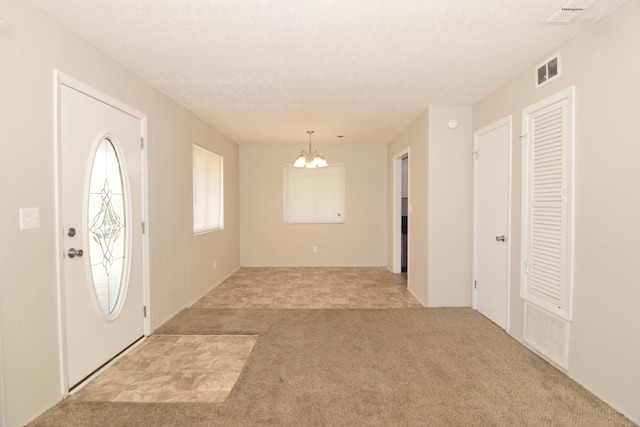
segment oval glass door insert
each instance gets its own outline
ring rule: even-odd
[[[122,174],[121,163],[112,141],[108,138],[103,138],[99,144],[93,160],[90,179],[88,205],[89,255],[93,285],[100,308],[107,315],[112,314],[122,298],[126,275],[125,270],[128,259],[128,245],[126,227],[127,212],[125,187]]]

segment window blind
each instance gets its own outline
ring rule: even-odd
[[[345,205],[345,170],[343,164],[331,164],[328,168],[304,169],[295,168],[291,165],[284,165],[284,217],[285,223],[345,223],[344,209]]]
[[[223,201],[223,158],[219,155],[203,148],[193,143],[193,230],[195,234],[224,228]]]

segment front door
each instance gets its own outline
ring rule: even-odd
[[[144,336],[144,321],[142,219],[142,159],[141,136],[143,129],[141,119],[64,83],[60,87],[61,182],[62,246],[64,252],[63,273],[66,333],[66,353],[69,390],[74,387],[127,347]]]
[[[474,284],[476,309],[503,329],[507,329],[508,297],[509,246],[510,180],[510,150],[511,130],[510,117],[476,132],[474,136],[475,163],[474,248],[475,279]]]

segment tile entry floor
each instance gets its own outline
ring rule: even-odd
[[[192,336],[152,335],[68,398],[78,400],[95,401],[146,402],[223,402],[231,391],[244,366],[258,337],[254,336]],[[192,306],[201,308],[296,309],[371,309],[423,307],[408,291],[406,274],[392,274],[385,267],[365,268],[304,267],[300,268],[242,268],[199,300]]]
[[[86,401],[141,402],[223,402],[231,391],[258,337],[254,336],[152,335],[139,345],[101,373],[73,395],[69,399]]]
[[[407,289],[407,274],[393,274],[383,267],[304,267],[302,268],[242,268],[195,303],[193,307],[204,308],[254,308],[307,309],[347,308],[356,309],[396,308],[423,307]]]

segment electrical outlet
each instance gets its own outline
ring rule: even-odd
[[[317,246],[313,246],[312,249],[313,253],[317,253],[318,252],[318,248]]]
[[[213,264],[213,269],[216,269],[217,265],[217,263],[214,259]]]

